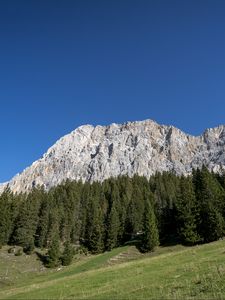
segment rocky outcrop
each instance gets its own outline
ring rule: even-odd
[[[110,177],[114,177],[125,174],[131,176],[137,174],[149,177],[157,171],[172,171],[179,175],[182,174],[186,175],[190,173],[193,168],[201,167],[204,163],[211,171],[220,172],[225,169],[225,126],[221,126],[211,129],[207,129],[201,136],[195,137],[187,134],[172,126],[160,125],[151,120],[136,122],[128,122],[124,124],[112,124],[108,126],[97,126],[85,125],[78,128],[60,139],[44,154],[42,158],[35,162],[21,173],[17,175],[9,182],[0,187],[1,191],[7,184],[14,192],[29,191],[33,186],[42,185],[47,189],[60,183],[65,179],[88,181],[102,181]]]

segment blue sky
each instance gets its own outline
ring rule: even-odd
[[[1,130],[0,182],[7,180],[37,159],[60,137],[82,124],[106,124],[131,120],[153,119],[162,124],[172,124],[189,133],[198,135],[207,127],[213,127],[224,123],[225,101],[225,1],[220,0],[95,0],[1,0],[0,5],[0,119]]]

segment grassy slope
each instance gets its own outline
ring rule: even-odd
[[[225,240],[205,245],[188,248],[180,246],[164,248],[159,248],[155,253],[148,255],[139,255],[134,248],[128,246],[116,249],[109,253],[85,258],[76,262],[72,265],[57,272],[47,270],[40,272],[36,275],[30,273],[29,277],[21,273],[19,278],[14,278],[13,285],[3,286],[0,291],[0,298],[3,299],[163,299],[167,298],[172,299],[225,299]],[[0,268],[5,263],[0,262]]]

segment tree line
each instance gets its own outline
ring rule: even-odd
[[[208,171],[205,166],[201,169],[193,170],[192,175],[187,177],[181,176],[166,172],[153,175],[149,180],[144,177],[135,175],[134,177],[123,176],[116,178],[111,178],[102,182],[87,183],[66,181],[62,184],[47,191],[42,188],[35,188],[28,194],[14,194],[7,188],[0,197],[0,245],[20,245],[27,254],[32,252],[35,247],[48,249],[54,253],[56,246],[65,245],[64,252],[69,251],[71,245],[80,245],[94,254],[110,250],[132,240],[136,240],[138,248],[143,252],[152,251],[158,244],[173,243],[182,243],[188,245],[211,242],[223,237],[225,232],[225,175],[219,175]]]

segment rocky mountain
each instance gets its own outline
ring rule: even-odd
[[[57,185],[66,179],[88,181],[102,181],[107,178],[126,174],[130,176],[137,174],[149,177],[157,171],[173,171],[178,174],[188,175],[193,168],[201,167],[204,163],[211,170],[218,172],[225,170],[225,125],[211,129],[207,129],[201,136],[191,136],[172,126],[160,125],[151,120],[136,122],[128,122],[124,124],[112,124],[108,126],[97,126],[85,125],[80,127],[58,140],[47,152],[43,157],[35,162],[21,173],[17,175],[9,182],[1,185],[1,190],[8,185],[14,192],[29,191],[33,186],[42,185],[47,189]]]

